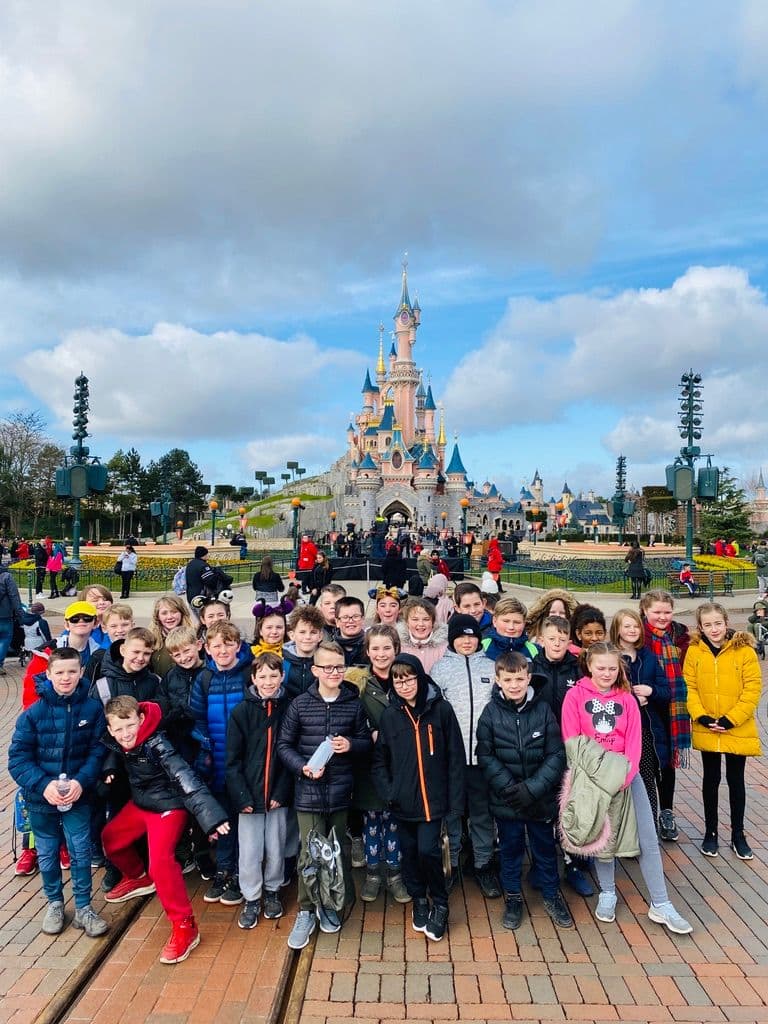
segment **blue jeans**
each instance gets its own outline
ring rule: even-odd
[[[90,809],[89,804],[79,801],[68,811],[63,813],[53,808],[49,811],[29,807],[29,816],[34,834],[44,893],[48,902],[63,902],[63,882],[59,859],[59,849],[65,843],[71,859],[71,879],[75,906],[78,910],[90,904],[92,888],[91,869]]]
[[[526,830],[530,846],[531,858],[544,899],[553,899],[559,889],[559,875],[555,839],[551,822],[542,822],[520,819],[514,821],[496,818],[499,840],[500,868],[500,878],[504,893],[520,893],[523,855],[525,851]]]
[[[10,618],[7,619],[3,618],[0,621],[0,667],[4,666],[4,662],[13,637],[13,620]]]

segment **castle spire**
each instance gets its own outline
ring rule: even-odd
[[[440,407],[440,412],[439,431],[437,444],[444,447],[447,444],[446,439],[444,417],[444,408],[441,402]]]
[[[400,302],[396,313],[400,313],[401,310],[405,310],[412,314],[413,308],[411,304],[408,291],[407,276],[407,272],[408,260],[406,251],[402,263],[402,282]]]
[[[379,352],[376,370],[377,378],[386,375],[386,367],[384,362],[383,345],[384,343],[383,338],[385,329],[384,324],[380,322],[378,330],[379,330]]]

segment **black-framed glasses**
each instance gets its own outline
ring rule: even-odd
[[[346,665],[319,665],[314,667],[317,667],[324,675],[342,675],[346,669]]]
[[[96,619],[94,616],[83,614],[76,614],[67,620],[67,621],[74,624],[83,623],[92,623],[96,621]]]
[[[393,685],[399,686],[411,684],[418,681],[418,677],[414,675],[405,676],[393,677],[392,681]]]

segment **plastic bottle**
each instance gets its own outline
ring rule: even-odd
[[[58,792],[62,795],[68,792],[70,783],[67,777],[66,773],[61,773],[58,777],[57,786]],[[73,805],[72,803],[58,805],[59,812],[63,813],[69,811]]]

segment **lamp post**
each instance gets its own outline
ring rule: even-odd
[[[557,542],[560,546],[562,542],[561,531],[563,523],[563,513],[564,505],[562,501],[558,501],[555,505],[555,521],[557,528]]]
[[[533,545],[536,546],[537,542],[537,528],[538,522],[539,508],[535,506],[531,510],[532,519],[531,526],[532,537],[533,541]]]
[[[211,500],[209,503],[209,507],[211,514],[211,547],[215,546],[215,539],[216,517],[219,506],[217,500]]]
[[[459,502],[462,512],[462,555],[463,567],[466,571],[468,567],[468,562],[470,557],[470,553],[468,549],[467,530],[467,516],[470,503],[469,498],[462,497]]]
[[[441,515],[442,526],[441,535],[441,539],[445,539],[447,512],[442,510]]]
[[[594,534],[594,543],[597,544],[598,542],[598,524],[597,519],[593,519],[592,523]]]
[[[335,533],[335,524],[337,516],[337,512],[333,509],[330,513],[331,527],[331,533]]]
[[[301,502],[298,497],[294,497],[291,502],[293,517],[292,527],[293,549],[294,561],[298,556],[299,521],[299,514],[301,506]]]
[[[184,520],[178,520],[176,523],[176,527],[177,537],[180,542],[183,538]]]

